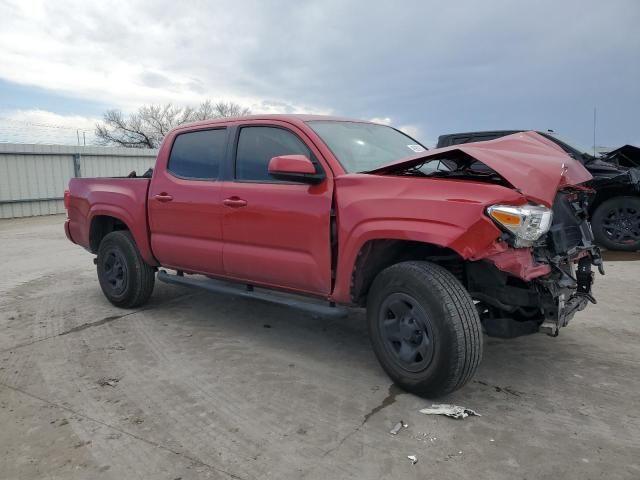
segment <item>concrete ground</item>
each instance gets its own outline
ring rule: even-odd
[[[507,341],[487,339],[484,360],[474,380],[463,389],[439,401],[467,406],[483,415],[460,420],[422,415],[418,411],[433,402],[397,390],[379,367],[369,346],[364,317],[357,313],[344,320],[321,319],[273,305],[158,284],[149,306],[135,311],[122,311],[110,305],[100,292],[91,255],[65,240],[60,216],[0,221],[0,479],[143,479],[386,478],[597,479],[640,478],[640,256],[617,254],[606,264],[607,276],[598,278],[595,293],[600,302],[579,314],[557,339],[538,335]],[[387,432],[402,418],[409,426],[394,437]],[[406,456],[415,455],[419,462],[413,466]]]

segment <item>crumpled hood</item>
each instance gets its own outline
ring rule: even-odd
[[[529,131],[510,135],[493,140],[452,146],[433,150],[398,161],[368,172],[373,174],[390,173],[419,164],[432,157],[443,157],[443,153],[461,151],[491,168],[531,201],[551,207],[558,189],[563,186],[578,185],[591,180],[592,176],[580,162],[568,156],[559,146],[535,132]]]

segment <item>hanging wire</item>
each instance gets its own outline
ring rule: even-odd
[[[81,127],[77,127],[43,123],[39,122],[22,121],[4,117],[0,117],[0,143],[20,143],[43,144],[76,145],[92,145],[96,143],[94,130]]]

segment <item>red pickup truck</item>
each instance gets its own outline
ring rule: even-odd
[[[369,335],[376,355],[387,374],[400,386],[419,395],[438,396],[462,387],[472,376],[482,357],[482,332],[506,338],[540,331],[553,335],[591,300],[592,264],[602,270],[602,262],[586,218],[591,191],[581,185],[592,176],[554,143],[531,131],[494,140],[428,151],[417,141],[392,127],[361,121],[318,116],[276,115],[214,120],[177,127],[165,137],[152,174],[130,178],[73,178],[64,199],[68,214],[65,227],[68,238],[96,255],[97,275],[104,294],[117,307],[132,308],[144,304],[152,293],[155,279],[271,301],[324,314],[344,315],[348,307],[366,307]]]

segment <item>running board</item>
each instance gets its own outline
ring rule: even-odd
[[[166,283],[198,288],[213,292],[260,300],[293,308],[305,311],[314,314],[333,317],[344,317],[348,315],[348,309],[343,307],[333,306],[319,302],[315,300],[308,300],[301,297],[295,298],[291,295],[278,292],[262,291],[255,291],[252,285],[245,285],[245,289],[235,287],[221,281],[205,278],[190,278],[186,276],[170,274],[163,270],[157,272],[157,279]]]

